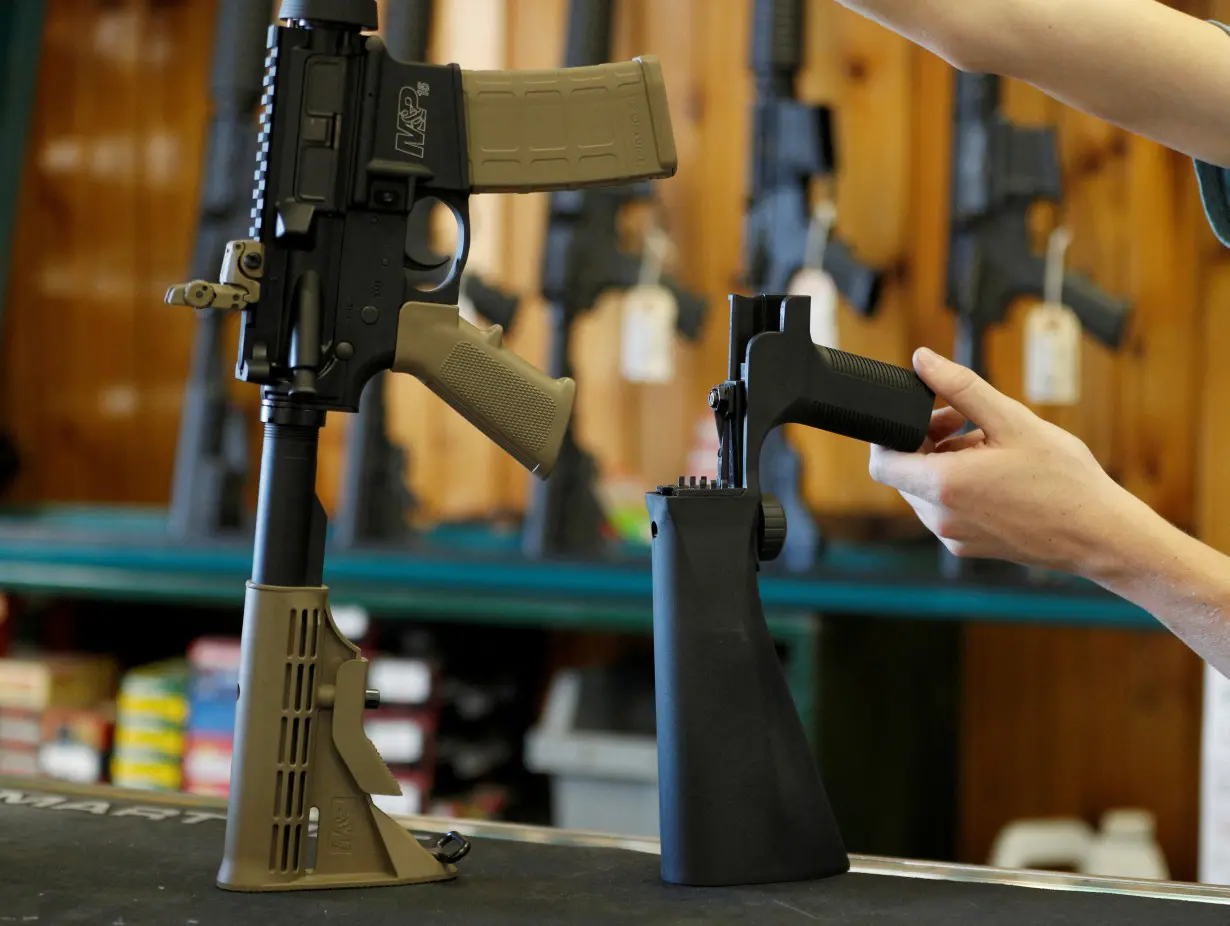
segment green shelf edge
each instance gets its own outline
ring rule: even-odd
[[[651,579],[647,554],[643,551],[606,562],[529,562],[515,555],[515,539],[491,530],[471,528],[464,542],[441,530],[442,542],[404,551],[330,552],[325,574],[336,601],[362,605],[386,616],[422,614],[557,627],[647,629],[651,624]],[[97,507],[34,509],[0,516],[0,590],[130,600],[222,604],[240,601],[250,565],[250,549],[245,542],[176,548],[162,533],[163,516],[158,511]],[[1159,624],[1143,610],[1083,582],[989,585],[942,582],[930,552],[907,554],[896,548],[878,547],[833,555],[844,568],[804,578],[766,575],[761,582],[763,604],[770,613],[791,611],[935,620],[1002,621],[1069,626],[1157,629]]]

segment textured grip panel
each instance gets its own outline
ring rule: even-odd
[[[474,192],[541,191],[625,183],[673,176],[678,166],[661,68],[656,58],[649,56],[628,62],[567,69],[516,71],[463,71],[471,182]]]
[[[838,373],[907,392],[915,392],[927,389],[912,371],[866,357],[826,347],[833,370]]]
[[[817,347],[818,351],[828,370],[817,391],[813,392],[804,415],[797,420],[807,425],[904,452],[914,452],[925,442],[935,395],[912,370],[831,348]]]
[[[440,368],[440,384],[456,395],[461,402],[474,409],[471,418],[484,421],[483,431],[508,430],[532,454],[539,454],[547,445],[555,415],[554,406],[548,394],[515,374],[473,343],[457,342]]]
[[[501,346],[503,330],[498,325],[484,331],[460,319],[457,306],[408,301],[400,311],[396,350],[392,369],[414,375],[529,470],[544,479],[553,469],[561,448],[575,399],[575,383],[569,378],[554,380]]]
[[[872,444],[910,453],[918,449],[926,436],[925,430],[920,432],[903,423],[878,418],[874,415],[856,411],[846,407],[829,403],[817,403],[810,413],[816,418],[823,420],[825,430]]]

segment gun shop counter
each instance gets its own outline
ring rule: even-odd
[[[400,821],[420,834],[457,828],[474,840],[456,881],[415,886],[257,894],[228,893],[213,885],[223,841],[224,807],[220,801],[179,795],[146,794],[55,782],[0,778],[0,923],[91,923],[133,926],[248,924],[267,926],[334,920],[386,924],[531,924],[588,922],[592,926],[693,922],[824,923],[839,926],[870,924],[1029,926],[1042,924],[1142,926],[1224,924],[1230,921],[1230,889],[1158,882],[1126,881],[855,856],[852,873],[823,881],[726,889],[669,887],[659,880],[657,842],[505,824],[406,817]]]

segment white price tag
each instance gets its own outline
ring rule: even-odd
[[[1080,322],[1072,311],[1064,306],[1052,303],[1040,303],[1029,311],[1026,323],[1025,338],[1025,391],[1028,402],[1045,405],[1075,405],[1079,402],[1081,331]]]
[[[678,310],[677,303],[670,291],[659,285],[640,285],[627,290],[623,304],[621,369],[624,377],[629,382],[659,384],[670,383],[674,377],[674,344]]]
[[[811,335],[813,343],[832,348],[839,347],[838,318],[839,293],[831,276],[821,270],[808,267],[802,270],[793,278],[790,288],[790,295],[810,297],[811,303]]]

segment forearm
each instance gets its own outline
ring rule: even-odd
[[[1081,574],[1149,612],[1214,667],[1230,678],[1230,558],[1180,531],[1122,489],[1121,495],[1097,538],[1091,538],[1088,556],[1077,568]]]
[[[840,0],[843,4],[912,39],[961,69],[994,73],[1027,81],[1067,104],[1205,161],[1230,166],[1230,38],[1220,29],[1152,0],[921,0]]]

